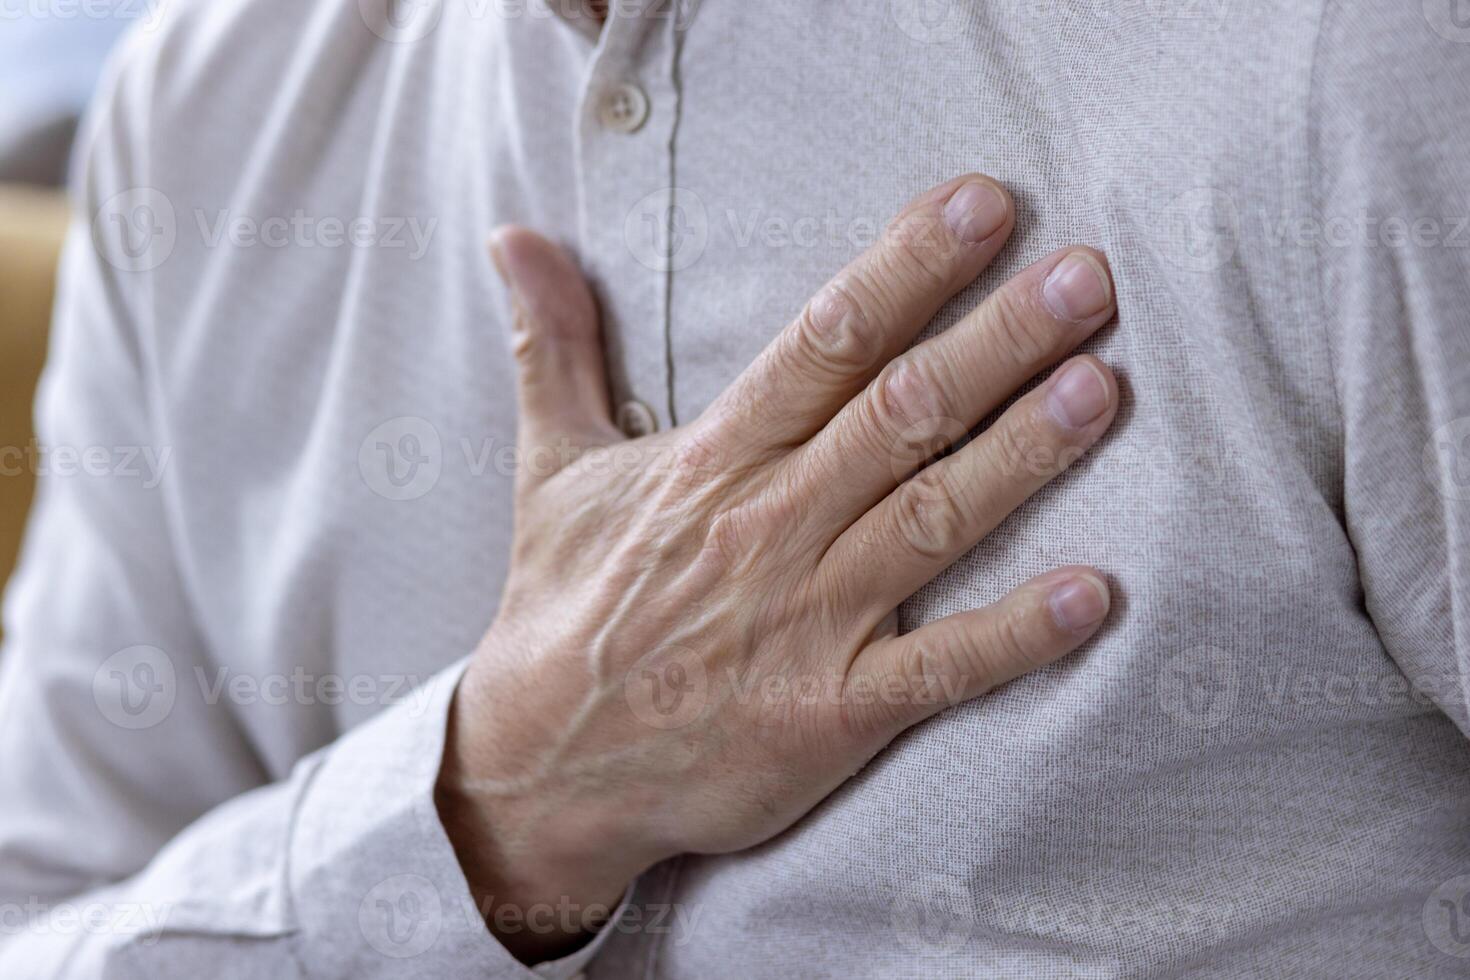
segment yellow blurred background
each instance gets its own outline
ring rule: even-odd
[[[56,268],[67,223],[68,210],[65,196],[59,190],[21,185],[0,185],[0,345],[0,447],[21,449],[22,453],[6,452],[6,460],[28,460],[34,457],[25,451],[34,437],[32,408],[37,380],[44,362],[53,299]],[[0,476],[0,581],[7,580],[13,568],[34,490],[34,476],[29,465],[7,466]]]

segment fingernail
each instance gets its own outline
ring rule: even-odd
[[[1052,384],[1046,399],[1047,408],[1058,422],[1071,429],[1079,429],[1093,422],[1105,412],[1109,405],[1109,392],[1105,379],[1091,362],[1085,359],[1075,361],[1064,367]]]
[[[502,242],[504,234],[504,228],[499,227],[491,231],[488,241],[488,249],[492,263],[503,283],[509,288],[514,288],[514,283],[507,269]]]
[[[1108,307],[1111,301],[1111,287],[1105,270],[1090,254],[1074,251],[1061,261],[1052,271],[1043,285],[1042,294],[1046,304],[1053,314],[1062,319],[1072,321],[1086,320],[1100,313]]]
[[[1075,632],[1090,628],[1102,620],[1107,614],[1110,604],[1109,592],[1102,581],[1091,575],[1078,575],[1059,586],[1051,594],[1048,601],[1055,621],[1062,629]]]
[[[965,184],[951,196],[944,210],[944,221],[961,241],[968,244],[975,244],[983,241],[999,231],[1006,221],[1009,210],[1008,202],[996,188],[984,182],[974,181]]]

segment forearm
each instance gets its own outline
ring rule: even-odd
[[[0,840],[0,895],[7,913],[0,925],[0,976],[140,976],[164,980],[192,978],[209,968],[218,976],[281,980],[295,976],[368,978],[398,976],[406,958],[427,974],[528,978],[535,976],[490,936],[433,805],[451,696],[461,670],[456,666],[431,679],[425,697],[396,705],[300,763],[288,779],[244,794],[216,808],[177,835],[140,872],[100,892],[40,898],[15,894],[18,870],[5,864],[22,851],[20,842]],[[582,965],[578,959],[543,969],[540,976],[568,977]],[[66,855],[27,856],[65,865]]]

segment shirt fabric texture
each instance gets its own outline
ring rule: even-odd
[[[22,567],[8,594],[0,686],[0,899],[0,977],[149,977],[730,977],[1463,977],[1470,968],[1470,264],[1470,34],[1433,3],[1259,0],[1253,4],[1004,0],[988,3],[617,3],[603,32],[534,3],[405,3],[390,18],[370,0],[187,0],[129,35],[85,128],[53,347],[37,415],[49,454]],[[992,174],[1015,193],[1018,230],[998,262],[930,328],[942,331],[1019,269],[1069,242],[1103,248],[1115,269],[1119,319],[1085,346],[1119,372],[1124,407],[1105,441],[900,609],[905,629],[995,600],[1026,579],[1067,562],[1097,565],[1116,589],[1110,621],[1079,653],[912,729],[787,833],[747,853],[676,858],[640,877],[623,921],[575,956],[531,970],[514,962],[481,924],[432,802],[450,691],[495,611],[509,546],[515,405],[506,298],[485,257],[486,233],[505,221],[533,226],[572,248],[600,299],[615,403],[664,427],[693,419],[908,198],[968,170]]]

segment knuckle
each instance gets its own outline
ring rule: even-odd
[[[1049,320],[1038,314],[1034,307],[1019,296],[1014,288],[1007,286],[992,294],[987,305],[986,316],[990,330],[1001,353],[1006,359],[1024,367],[1038,369],[1049,360],[1056,348],[1056,339]]]
[[[902,484],[897,494],[896,515],[898,533],[907,546],[920,557],[934,562],[947,561],[966,544],[971,521],[958,496],[953,494],[936,467],[929,467]]]
[[[697,427],[691,427],[677,444],[676,459],[682,469],[700,473],[712,471],[720,466],[722,454],[713,435]]]
[[[882,350],[881,338],[873,328],[864,309],[844,282],[836,281],[825,288],[803,310],[798,319],[795,341],[805,361],[826,372],[846,374],[867,368],[877,361]]]
[[[872,416],[879,432],[886,438],[897,438],[908,430],[925,422],[941,418],[944,410],[936,394],[940,389],[928,376],[928,372],[911,356],[890,363],[884,368],[872,390]]]
[[[726,567],[736,564],[747,551],[752,535],[749,516],[737,510],[719,512],[709,524],[703,549],[704,553]]]
[[[777,540],[777,529],[790,525],[785,522],[794,515],[795,508],[780,499],[761,498],[720,512],[710,521],[706,532],[703,549],[706,555],[727,570],[743,567],[758,556],[770,550]]]

